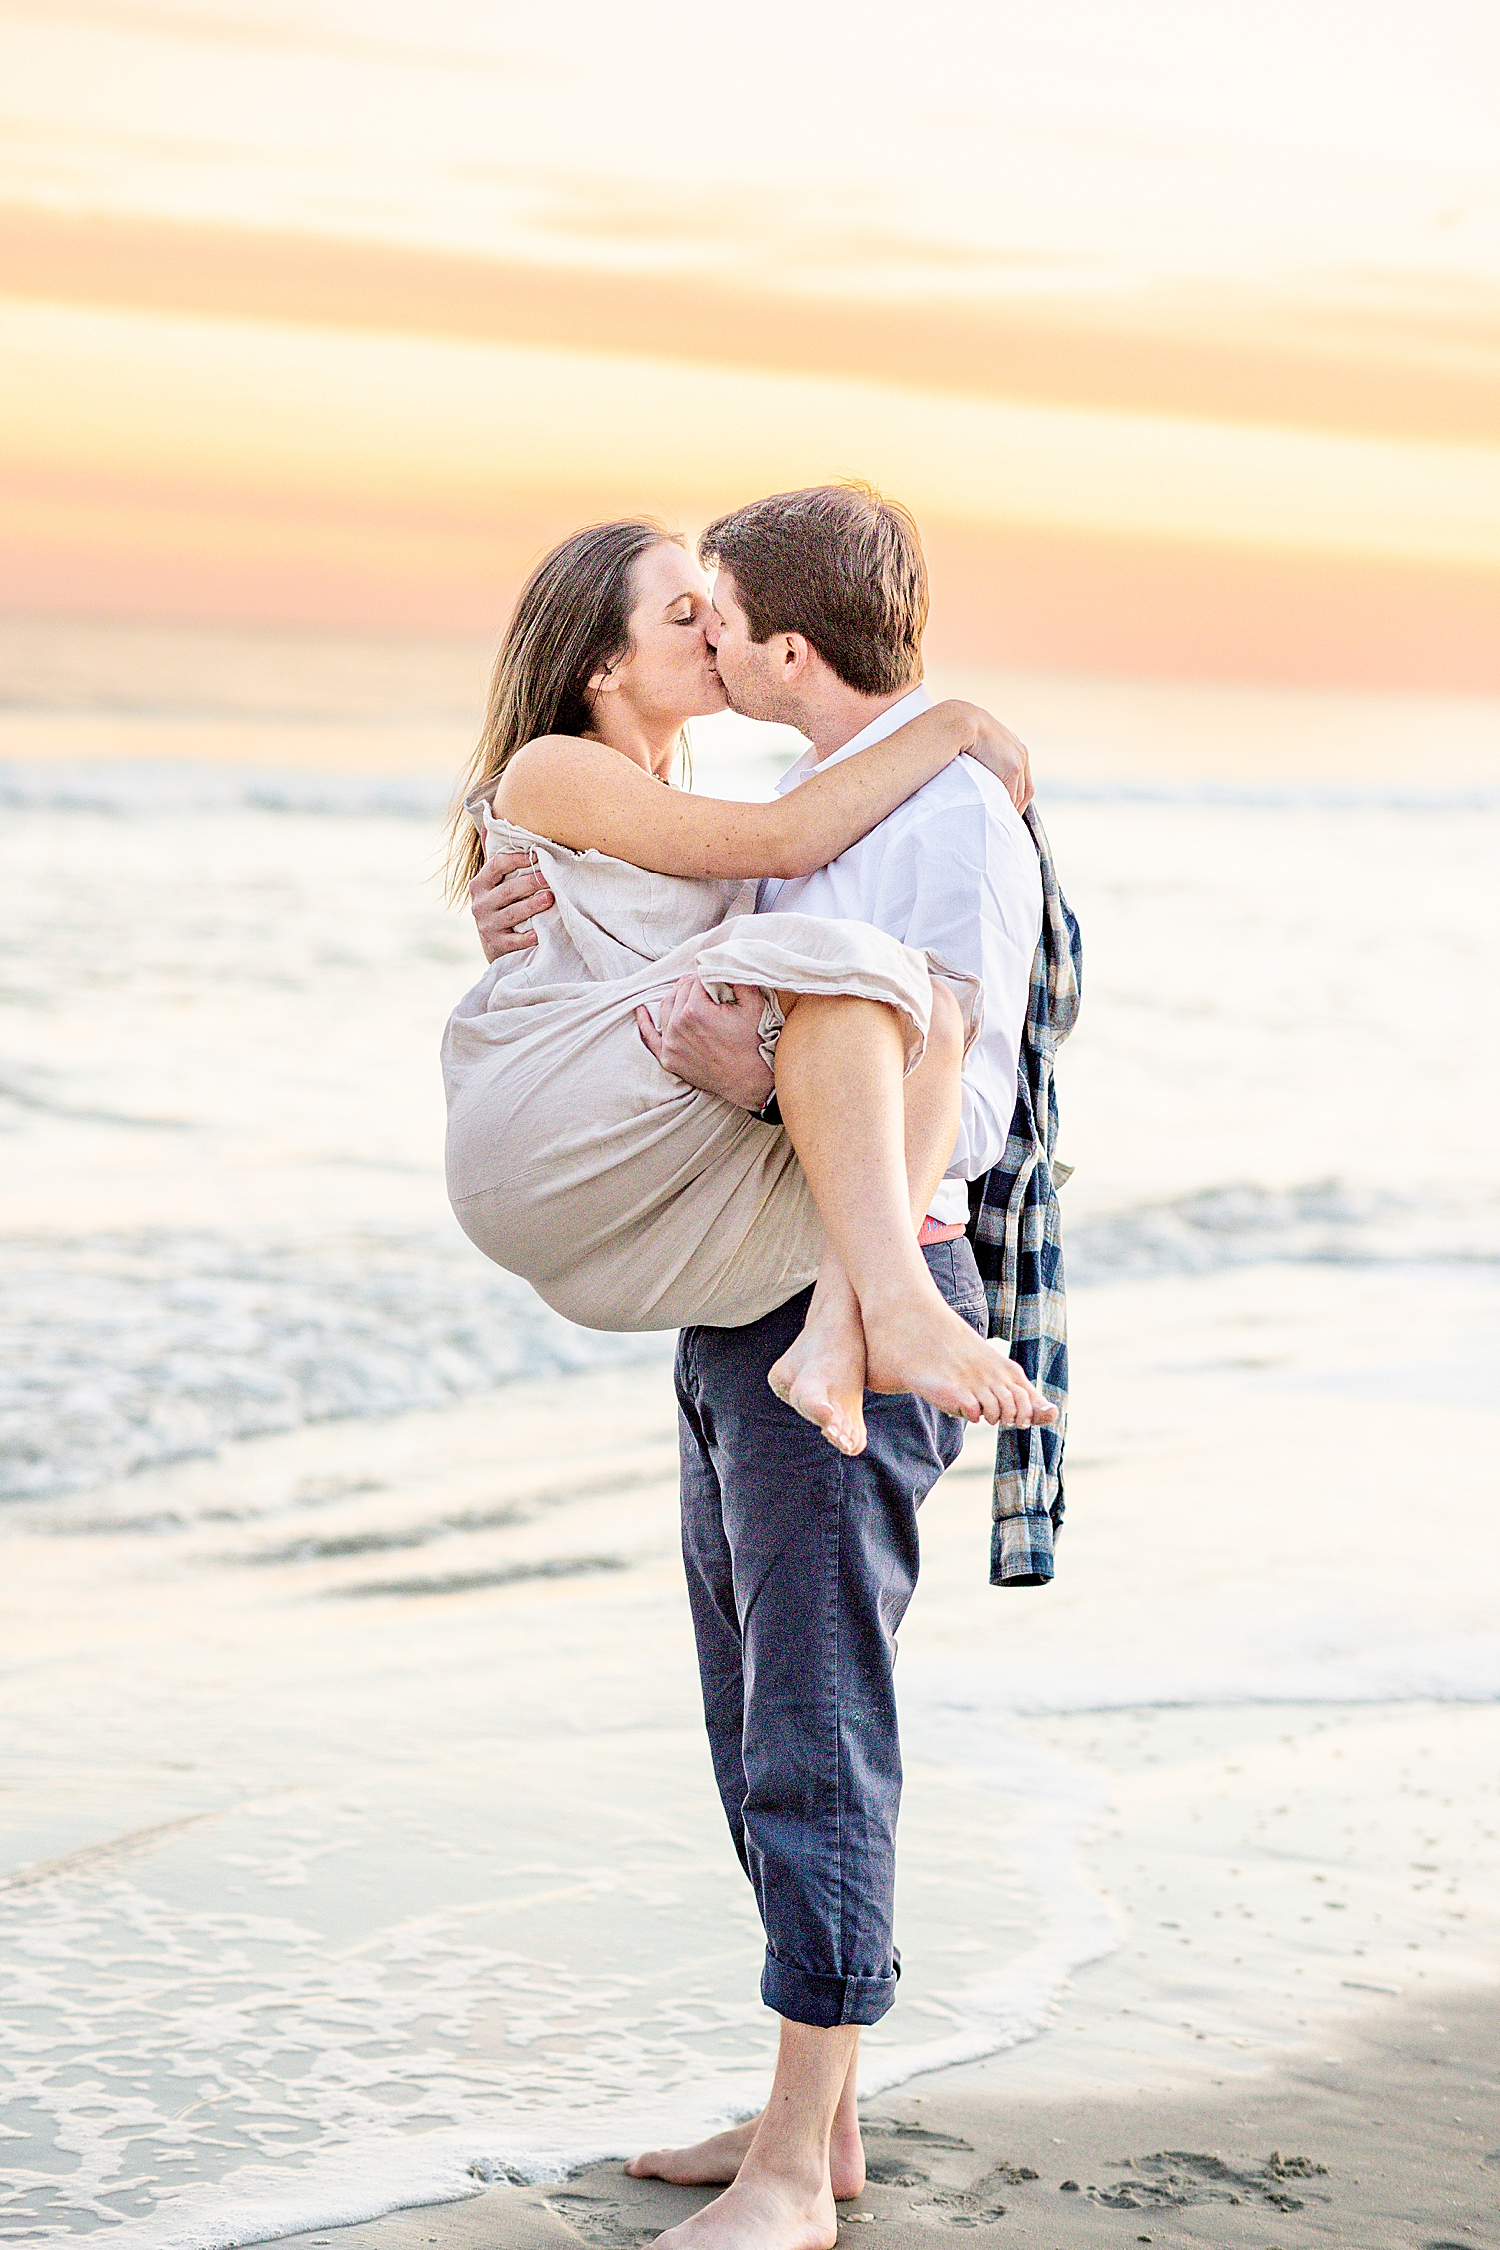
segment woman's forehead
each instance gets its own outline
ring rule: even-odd
[[[637,584],[640,599],[666,603],[679,599],[683,594],[706,595],[707,583],[704,573],[686,551],[672,542],[662,541],[641,557],[637,566]]]

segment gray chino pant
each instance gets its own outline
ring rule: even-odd
[[[893,1675],[897,1633],[919,1575],[917,1508],[962,1446],[964,1424],[912,1396],[865,1396],[868,1449],[854,1460],[841,1455],[769,1390],[766,1373],[799,1332],[811,1294],[806,1290],[755,1323],[736,1329],[684,1329],[677,1351],[683,1549],[714,1771],[735,1846],[755,1892],[768,1943],[761,1996],[781,2016],[814,2026],[875,2023],[893,2004],[899,1965],[892,1940],[895,1838],[902,1776]],[[983,1288],[969,1243],[963,1237],[923,1252],[943,1297],[983,1335],[988,1327]]]

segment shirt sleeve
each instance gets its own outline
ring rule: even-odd
[[[992,807],[976,779],[973,802],[939,808],[916,824],[882,860],[872,920],[891,934],[983,980],[983,1023],[964,1066],[959,1134],[948,1179],[972,1180],[989,1170],[1003,1151],[1015,1102],[1019,1053],[1025,1025],[1031,973],[1041,925],[1041,888],[1034,848],[1019,821],[1012,826]]]

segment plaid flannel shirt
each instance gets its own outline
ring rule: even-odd
[[[1005,1586],[1047,1584],[1054,1574],[1054,1543],[1064,1515],[1063,1463],[1068,1387],[1066,1304],[1058,1191],[1072,1168],[1053,1161],[1058,1119],[1053,1083],[1054,1054],[1075,1024],[1081,991],[1082,948],[1078,924],[1060,891],[1044,829],[1033,807],[1024,816],[1039,856],[1043,890],[1043,927],[1031,974],[1027,1020],[1021,1048],[1017,1098],[1005,1150],[997,1166],[970,1186],[970,1234],[989,1303],[989,1334],[1007,1341],[1011,1355],[1059,1410],[1056,1424],[999,1432],[993,1500],[990,1583]]]

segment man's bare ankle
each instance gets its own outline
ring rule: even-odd
[[[738,2176],[742,2181],[757,2177],[786,2191],[799,2201],[816,2201],[820,2195],[831,2192],[829,2157],[826,2148],[803,2144],[790,2145],[783,2137],[758,2134],[747,2152]]]

